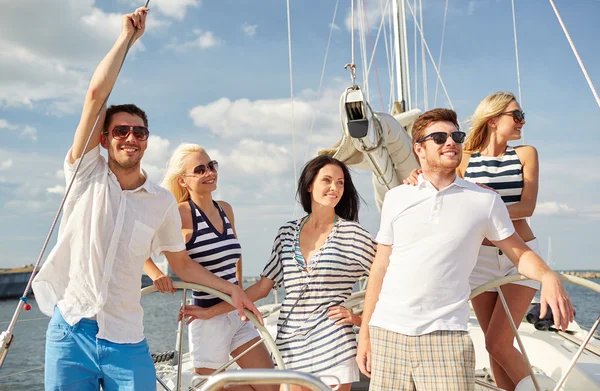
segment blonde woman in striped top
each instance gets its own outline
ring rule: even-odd
[[[233,209],[226,201],[214,201],[212,194],[217,188],[218,176],[218,165],[201,146],[194,144],[182,144],[174,152],[170,159],[162,186],[171,191],[178,202],[186,248],[189,256],[218,277],[238,286],[242,278],[241,257],[242,253],[235,229]],[[230,356],[236,357],[258,341],[260,337],[251,323],[243,321],[235,312],[226,311],[216,316],[204,317],[200,314],[210,313],[222,300],[206,293],[193,291],[194,305],[187,305],[181,310],[179,319],[188,318],[190,353],[196,374],[209,375],[229,361]],[[273,363],[265,345],[259,345],[237,360],[237,364],[242,368],[273,368]],[[235,391],[276,390],[277,386],[241,385],[227,388]]]
[[[522,139],[522,129],[525,124],[525,115],[513,94],[509,92],[496,92],[485,98],[477,107],[471,119],[471,130],[465,145],[463,159],[459,168],[459,174],[469,181],[484,184],[496,190],[501,196],[506,205],[516,231],[532,250],[539,252],[538,242],[526,219],[533,214],[536,205],[538,190],[539,166],[537,150],[532,146],[509,146],[507,142]],[[497,385],[504,390],[512,391],[520,381],[530,375],[523,355],[513,346],[514,336],[496,289],[483,293],[471,301],[486,338],[486,347],[489,353],[492,372]],[[518,274],[517,270],[506,255],[485,238],[480,250],[477,264],[470,278],[472,288],[505,276]],[[536,292],[541,287],[534,280],[505,285],[501,288],[517,328],[523,318]]]

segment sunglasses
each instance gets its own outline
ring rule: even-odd
[[[116,125],[112,130],[113,137],[118,140],[128,138],[131,132],[138,141],[144,141],[148,139],[149,135],[149,131],[147,127],[143,126]]]
[[[192,173],[186,173],[182,175],[184,176],[193,176],[195,175],[202,176],[209,170],[215,173],[218,171],[218,162],[214,160],[211,160],[207,165],[201,164],[197,166],[194,168]]]
[[[445,143],[448,137],[451,137],[453,141],[457,144],[461,144],[465,141],[466,133],[461,131],[450,132],[452,133],[440,132],[434,132],[427,135],[417,141],[419,143],[429,140],[427,139],[432,139],[436,144],[441,145]]]
[[[515,123],[522,123],[525,119],[525,113],[521,110],[516,110],[516,109],[511,111],[505,112],[503,112],[499,115],[510,115],[512,116]]]

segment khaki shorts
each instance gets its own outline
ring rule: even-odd
[[[436,331],[429,334],[417,336],[408,336],[377,327],[369,326],[372,356],[370,391],[474,391],[475,382],[475,354],[472,341],[467,331]]]

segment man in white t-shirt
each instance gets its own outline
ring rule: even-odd
[[[467,328],[469,313],[468,299],[470,294],[469,277],[475,265],[479,248],[484,237],[488,238],[514,262],[521,274],[542,282],[541,299],[543,309],[549,304],[555,316],[555,324],[564,330],[573,317],[573,308],[558,278],[515,232],[507,210],[499,195],[462,179],[455,174],[460,163],[465,133],[460,131],[455,111],[445,109],[435,109],[420,115],[413,127],[414,151],[420,162],[423,171],[417,186],[403,185],[388,191],[383,204],[376,257],[372,266],[364,305],[363,322],[369,325],[360,329],[357,359],[361,371],[371,378],[370,391],[411,390],[474,390],[475,353]]]
[[[252,310],[260,320],[260,315],[253,303],[239,287],[217,277],[189,258],[181,232],[181,221],[176,200],[170,192],[150,182],[139,164],[147,147],[149,134],[146,114],[136,106],[129,104],[109,107],[101,117],[87,147],[86,142],[93,130],[96,117],[115,83],[129,40],[138,40],[145,30],[147,8],[142,7],[122,18],[122,32],[113,47],[95,71],[84,103],[82,115],[64,165],[67,184],[76,176],[67,199],[56,244],[33,283],[34,292],[41,311],[52,317],[46,335],[45,383],[46,390],[109,391],[125,390],[146,391],[156,389],[156,373],[143,332],[143,312],[140,302],[141,277],[144,263],[150,256],[164,254],[174,272],[183,280],[206,285],[231,295],[241,317],[245,321],[244,308]],[[108,162],[100,154],[100,145],[107,150]],[[139,94],[140,88],[131,89],[131,94]]]

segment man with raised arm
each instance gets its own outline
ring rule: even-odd
[[[83,160],[67,199],[56,244],[33,283],[33,289],[41,311],[52,317],[47,330],[45,368],[45,390],[109,391],[123,390],[146,391],[156,389],[155,369],[143,331],[143,312],[140,302],[141,275],[144,263],[152,255],[164,254],[174,272],[185,281],[206,285],[231,295],[240,316],[245,319],[243,308],[251,309],[260,319],[260,313],[239,287],[215,276],[188,257],[181,232],[181,222],[176,201],[170,192],[150,182],[139,164],[147,147],[149,132],[146,114],[133,104],[110,106],[99,120],[97,128],[91,133],[97,116],[114,85],[129,41],[139,39],[144,32],[148,9],[143,7],[122,17],[122,31],[113,47],[95,71],[84,102],[82,116],[64,164],[66,182],[70,182],[81,159]],[[100,145],[107,150],[108,162],[100,154]],[[85,144],[91,134],[91,140],[84,152]]]
[[[456,113],[447,109],[436,109],[423,113],[414,123],[412,133],[414,151],[423,169],[417,186],[405,185],[394,188],[386,194],[382,209],[377,252],[371,271],[364,305],[363,324],[369,324],[360,330],[357,360],[361,371],[371,378],[370,391],[415,390],[474,390],[475,351],[466,327],[469,317],[469,277],[475,265],[479,248],[484,237],[490,240],[514,262],[521,274],[542,282],[541,301],[545,313],[546,303],[552,308],[555,324],[564,330],[573,318],[573,309],[559,279],[515,232],[507,210],[498,194],[466,181],[456,175],[456,169],[460,164],[465,133],[459,130]]]

